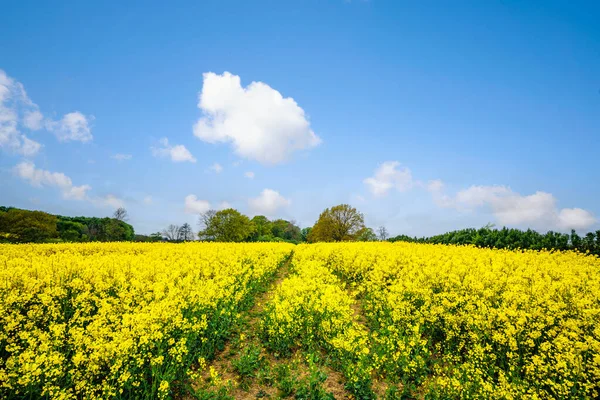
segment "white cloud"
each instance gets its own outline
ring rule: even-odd
[[[63,193],[64,198],[69,199],[79,200],[83,200],[87,198],[87,192],[92,189],[90,185],[82,185],[80,186],[71,186],[68,190],[64,190]]]
[[[37,154],[41,148],[42,146],[41,144],[35,141],[28,138],[24,135],[23,134],[22,139],[21,146],[18,152],[22,155],[26,157],[31,157]]]
[[[404,191],[414,188],[420,188],[430,193],[433,201],[440,208],[454,208],[460,211],[473,211],[478,209],[487,208],[492,214],[497,222],[502,225],[532,228],[540,230],[553,229],[567,230],[572,229],[586,229],[598,222],[595,216],[588,211],[580,208],[558,208],[556,198],[550,193],[539,191],[529,195],[522,195],[503,185],[473,185],[451,196],[446,193],[446,184],[441,180],[437,179],[426,182],[413,179],[410,169],[406,168],[399,168],[399,161],[387,161],[380,165],[375,172],[373,177],[368,178],[363,181],[374,195],[383,196],[387,194],[393,189]]]
[[[532,227],[539,229],[586,229],[597,222],[596,218],[588,211],[578,208],[571,209],[567,208],[559,209],[556,204],[556,198],[550,193],[538,191],[530,195],[522,195],[505,186],[496,185],[492,186],[482,186],[474,185],[466,189],[458,192],[452,202],[448,202],[448,206],[453,206],[459,209],[466,208],[489,207],[497,220],[500,224],[512,226]]]
[[[435,193],[440,192],[444,189],[444,185],[443,181],[442,181],[438,179],[434,180],[430,180],[426,185],[426,189],[430,192]]]
[[[46,128],[55,134],[59,141],[73,141],[88,142],[92,140],[93,138],[89,124],[89,120],[93,117],[87,117],[80,112],[76,111],[64,115],[62,119],[57,121],[46,121]]]
[[[375,172],[374,176],[364,179],[363,181],[375,196],[386,196],[390,190],[394,188],[399,191],[403,192],[412,188],[414,183],[412,179],[412,175],[410,169],[404,167],[397,169],[401,164],[397,161],[386,161],[379,166]]]
[[[159,142],[162,147],[151,147],[152,154],[157,157],[168,157],[174,162],[191,162],[195,164],[196,160],[184,145],[170,145],[167,138],[162,138]]]
[[[205,200],[198,199],[196,195],[191,194],[185,197],[185,212],[191,214],[202,214],[212,209],[213,209],[209,201]],[[222,210],[226,209],[231,208],[231,204],[226,201],[222,201],[217,205],[216,210]]]
[[[203,74],[204,82],[198,105],[203,114],[194,126],[193,130],[196,137],[208,143],[230,142],[236,154],[245,158],[255,160],[264,164],[277,164],[288,160],[294,152],[314,147],[320,144],[321,140],[311,129],[304,111],[292,98],[285,98],[276,90],[261,82],[253,82],[245,88],[241,86],[240,77],[227,72],[220,75],[210,72]]]
[[[250,208],[254,213],[258,214],[262,214],[266,216],[272,216],[276,213],[281,209],[287,207],[291,204],[291,200],[287,199],[281,195],[277,191],[270,189],[264,189],[258,197],[249,199],[249,204]]]
[[[591,226],[597,222],[597,219],[589,212],[580,208],[565,208],[560,210],[558,214],[558,224],[560,228],[567,229],[585,229]]]
[[[42,129],[43,123],[42,125],[43,119],[43,114],[38,110],[33,110],[29,111],[26,111],[23,120],[24,126],[33,131]]]
[[[438,179],[434,179],[436,180],[431,180],[425,184],[421,183],[420,186],[423,187],[430,193],[435,204],[440,207],[445,208],[451,207],[455,205],[455,201],[446,194],[444,192],[445,186],[444,182]]]
[[[220,174],[218,173],[222,172],[223,168],[219,163],[214,163],[209,169],[217,174]]]
[[[473,185],[467,189],[459,191],[456,195],[456,201],[458,205],[463,205],[469,207],[473,207],[482,206],[486,204],[494,202],[499,197],[510,194],[511,190],[507,187],[498,185],[488,186]]]
[[[97,205],[105,207],[110,207],[114,209],[120,208],[125,206],[125,202],[123,200],[112,194],[108,194],[108,195],[94,199],[94,201]]]
[[[2,70],[0,70],[0,148],[15,153],[28,157],[34,156],[41,149],[42,145],[23,134],[19,127],[20,124],[29,129],[37,127],[35,123],[35,117],[31,118],[30,115],[35,115],[39,114],[38,107],[28,97],[24,89],[23,85],[11,78]],[[20,118],[20,113],[25,113],[25,118]]]
[[[22,128],[32,131],[36,131],[45,127],[48,131],[53,132],[60,141],[79,141],[86,142],[92,140],[91,129],[89,125],[90,118],[77,111],[65,114],[62,119],[55,121],[49,118],[44,118],[38,107],[28,96],[22,84],[7,75],[4,71],[0,69],[0,148],[7,149],[14,153],[21,154],[27,157],[33,156],[41,149],[42,145],[28,138],[21,132]]]
[[[71,179],[63,173],[53,172],[36,168],[34,164],[30,162],[22,162],[15,166],[14,171],[20,178],[27,181],[31,185],[35,187],[56,187],[60,189],[65,199],[83,200],[87,198],[87,192],[92,188],[88,185],[74,186]]]
[[[129,160],[132,159],[132,155],[130,154],[124,154],[118,153],[110,156],[112,158],[119,161]]]
[[[144,197],[143,202],[146,205],[151,205],[153,203],[153,199],[152,196],[148,195]]]
[[[517,193],[510,192],[505,194],[497,195],[488,201],[497,219],[501,224],[512,225],[535,225],[547,223],[554,220],[556,212],[556,201],[553,195],[549,193],[539,191],[533,194],[524,196]]]
[[[251,171],[248,171],[244,173],[244,176],[249,179],[254,179],[255,175],[255,173]]]
[[[185,197],[185,212],[192,214],[201,214],[206,212],[211,209],[209,201],[198,199],[196,195],[191,194]]]
[[[227,209],[232,208],[231,204],[230,203],[226,201],[221,201],[223,202],[219,203],[218,210],[223,210]]]
[[[102,197],[93,197],[88,195],[92,188],[90,185],[83,185],[77,186],[73,185],[71,178],[63,173],[50,171],[37,168],[32,162],[25,161],[16,165],[13,170],[15,174],[33,186],[38,188],[47,187],[54,187],[60,190],[64,199],[73,200],[85,200],[99,207],[109,207],[116,208],[125,206],[125,202],[113,194],[109,194]]]

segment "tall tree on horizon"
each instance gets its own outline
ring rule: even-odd
[[[200,240],[224,242],[239,242],[248,241],[255,230],[255,224],[246,216],[234,209],[231,208],[219,211],[211,210],[201,215],[200,222],[203,229],[197,233]]]
[[[365,227],[363,214],[357,211],[357,209],[347,204],[341,204],[325,210],[321,213],[318,219],[308,236],[308,242],[326,242],[349,241],[357,240],[358,236],[362,233]]]
[[[190,241],[194,240],[194,233],[191,226],[187,223],[185,223],[179,228],[178,233],[178,240],[181,241]]]

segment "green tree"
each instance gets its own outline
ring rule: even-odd
[[[13,242],[41,242],[58,237],[57,224],[57,217],[47,213],[39,211],[33,211],[17,209],[12,208],[5,212],[0,213],[0,232],[3,239]]]
[[[211,210],[201,216],[201,224],[204,228],[198,233],[198,237],[202,240],[210,241],[229,242],[240,242],[248,240],[255,230],[255,226],[248,217],[240,213],[234,209],[230,208],[225,210],[217,211]]]
[[[256,241],[269,241],[273,239],[272,230],[273,224],[266,216],[260,215],[256,215],[251,220],[255,227],[255,231],[252,235],[251,240]]]
[[[302,233],[300,228],[293,220],[289,222],[284,233],[284,236],[286,240],[296,242],[301,242],[302,240]]]
[[[580,250],[582,245],[582,242],[581,237],[577,234],[575,230],[571,230],[570,240],[571,244],[574,250]]]
[[[356,240],[361,241],[368,242],[377,241],[378,237],[375,233],[373,229],[365,227],[358,232],[356,236]]]
[[[135,235],[132,226],[122,221],[116,219],[110,218],[105,218],[103,222],[104,222],[105,241],[126,241],[133,240]]]
[[[272,226],[271,231],[273,236],[276,237],[283,239],[285,238],[285,234],[287,227],[288,229],[289,222],[283,219],[277,219],[272,222]]]
[[[87,226],[79,222],[75,222],[70,220],[64,219],[59,219],[57,222],[57,229],[60,237],[63,241],[70,242],[74,242],[81,241],[88,237],[88,230]]]
[[[328,208],[320,214],[318,219],[308,237],[308,242],[325,242],[348,241],[356,240],[365,227],[363,214],[359,212],[354,208],[346,204],[341,204],[330,209]]]
[[[300,228],[296,224],[294,220],[290,221],[282,219],[277,219],[271,223],[271,232],[273,237],[281,239],[285,241],[296,242],[302,241],[302,236]]]
[[[312,231],[312,227],[306,227],[301,230],[301,234],[302,240],[303,242],[307,242],[311,231]]]

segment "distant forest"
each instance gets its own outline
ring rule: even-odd
[[[530,229],[526,231],[506,228],[497,229],[487,226],[479,229],[474,228],[458,230],[430,237],[412,237],[405,235],[400,235],[387,239],[392,242],[401,241],[420,243],[464,245],[469,244],[481,247],[504,249],[529,249],[540,250],[544,249],[565,250],[576,250],[583,253],[589,252],[600,256],[600,231],[590,232],[583,236],[578,235],[574,229],[570,234],[550,231],[544,234]]]
[[[179,242],[195,240],[235,242],[288,242],[292,243],[350,241],[403,241],[407,242],[460,245],[474,245],[480,247],[503,249],[564,250],[576,250],[580,252],[600,255],[600,230],[580,236],[573,229],[570,234],[550,231],[544,234],[530,229],[524,230],[504,228],[498,229],[488,226],[478,229],[473,228],[458,230],[430,237],[411,237],[404,234],[389,238],[385,227],[379,227],[376,234],[373,229],[365,227],[363,215],[354,208],[344,204],[324,210],[313,227],[300,228],[295,222],[279,219],[271,221],[266,216],[256,216],[251,219],[233,209],[210,211],[200,216],[200,224],[204,228],[195,234],[190,224],[171,225],[162,231],[149,235],[136,235],[133,226],[127,223],[127,211],[120,207],[111,217],[69,217],[11,207],[0,206],[0,242],[9,243],[48,242],[127,241],[158,241]]]
[[[73,217],[54,215],[40,211],[33,211],[0,206],[0,242],[18,243],[37,242],[76,242],[99,241],[130,241],[135,239],[134,228],[126,222],[117,218]]]

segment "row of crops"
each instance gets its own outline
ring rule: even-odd
[[[380,398],[598,398],[600,383],[600,258],[571,252],[515,251],[409,243],[358,243],[294,245],[282,244],[116,244],[0,245],[0,398],[223,398],[292,397],[309,399],[351,397],[359,399]],[[326,377],[336,375],[336,383]]]

